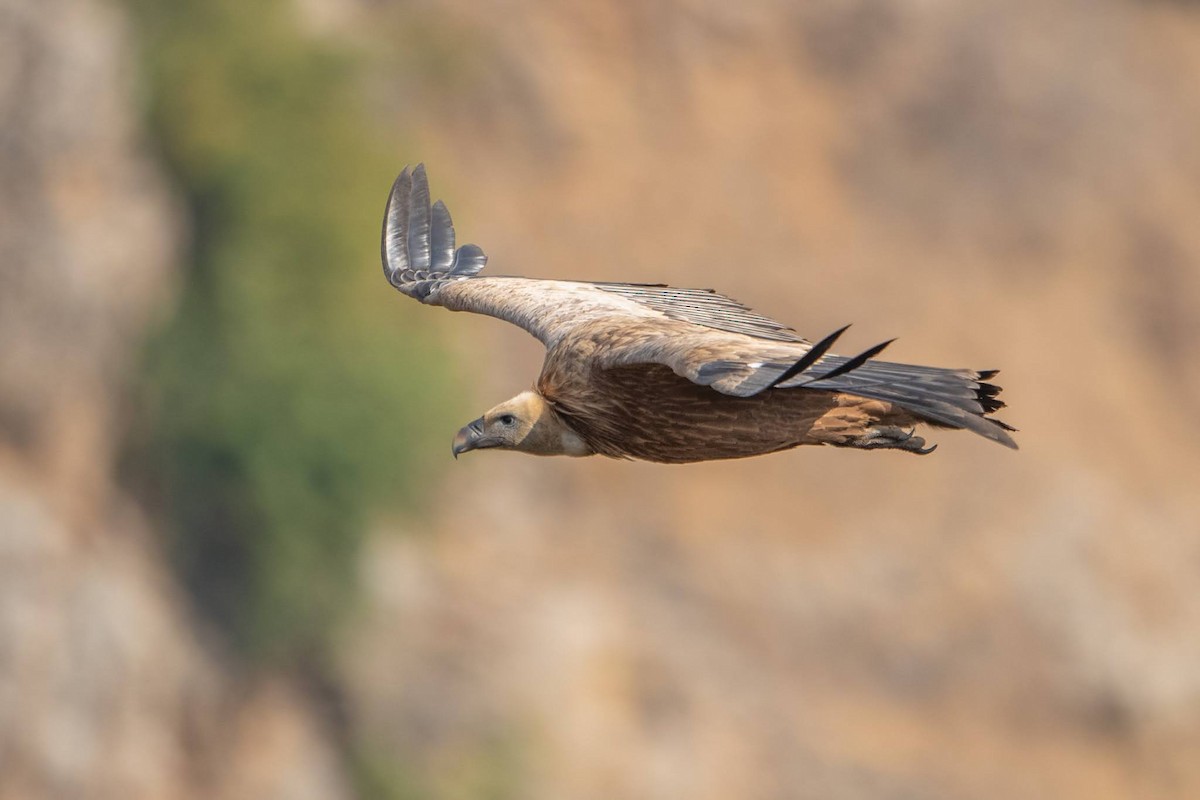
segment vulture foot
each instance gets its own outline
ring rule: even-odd
[[[897,449],[921,455],[929,454],[937,448],[936,444],[925,447],[925,440],[921,437],[915,435],[915,428],[906,429],[896,426],[881,426],[872,428],[861,436],[846,443],[847,446],[863,449]]]

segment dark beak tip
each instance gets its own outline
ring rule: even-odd
[[[456,460],[463,453],[476,449],[483,435],[482,419],[471,422],[458,431],[452,443],[452,454]]]

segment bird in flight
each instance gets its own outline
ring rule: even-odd
[[[392,287],[424,304],[493,316],[522,327],[546,347],[545,361],[534,387],[496,406],[462,428],[453,440],[453,455],[488,448],[542,455],[586,456],[595,454],[665,463],[682,463],[753,456],[816,444],[871,450],[890,449],[925,455],[935,449],[914,432],[917,424],[972,431],[1015,450],[1012,427],[990,416],[1004,406],[991,379],[997,372],[917,366],[874,360],[889,341],[849,358],[830,352],[843,327],[813,344],[787,327],[711,290],[675,288],[660,284],[590,282],[479,275],[487,258],[473,243],[456,248],[451,214],[440,200],[431,206],[425,166],[419,165],[396,178],[386,206],[382,240],[383,269]]]

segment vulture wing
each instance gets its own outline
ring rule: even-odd
[[[712,290],[675,288],[663,285],[543,280],[509,276],[476,277],[487,261],[482,249],[470,243],[455,249],[454,229],[449,212],[440,200],[432,205],[424,165],[405,169],[394,182],[385,213],[382,242],[383,268],[391,285],[423,303],[493,316],[522,327],[551,349],[584,335],[593,345],[587,354],[600,368],[659,363],[692,381],[731,396],[747,397],[772,389],[810,388],[844,392],[895,403],[938,424],[971,430],[1011,447],[1017,446],[1006,432],[1012,428],[985,416],[1004,405],[996,397],[1000,388],[985,382],[994,372],[913,366],[871,360],[891,342],[885,342],[850,358],[828,352],[845,327],[813,345],[788,327]]]
[[[749,336],[761,340],[802,345],[801,352],[808,349],[808,343],[790,328],[712,290],[675,288],[660,284],[632,284],[530,279],[510,276],[476,277],[488,260],[480,247],[470,244],[454,249],[455,235],[450,214],[440,199],[431,206],[425,167],[420,164],[411,171],[406,168],[394,182],[385,215],[382,242],[383,269],[390,283],[403,293],[429,304],[498,317],[524,328],[549,347],[580,327],[605,320],[615,326],[635,324],[650,327],[655,322],[686,323],[708,329]],[[665,328],[678,334],[679,325]]]

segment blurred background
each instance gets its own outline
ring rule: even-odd
[[[913,798],[1190,798],[1200,796],[1200,269],[1200,6],[1180,0],[895,0],[570,2],[431,0],[0,0],[0,798],[358,798],[370,800]],[[392,177],[420,160],[454,214],[461,240],[481,244],[495,273],[715,287],[815,337],[853,321],[846,351],[895,336],[894,360],[998,369],[1022,449],[1014,454],[967,433],[934,432],[935,457],[808,448],[757,460],[678,467],[484,453],[452,461],[448,443],[457,427],[535,380],[541,346],[504,323],[421,307],[389,289],[378,267],[379,222]]]

